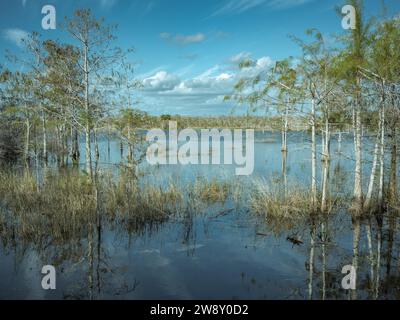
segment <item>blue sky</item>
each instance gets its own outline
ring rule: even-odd
[[[4,52],[6,48],[18,52],[19,41],[27,32],[40,31],[44,38],[65,38],[60,30],[41,30],[41,7],[47,4],[53,4],[57,11],[58,23],[78,8],[90,7],[97,16],[104,16],[107,23],[118,23],[117,44],[123,47],[136,47],[134,60],[137,64],[136,76],[143,81],[144,88],[136,94],[140,102],[138,107],[152,114],[213,115],[229,114],[232,109],[232,104],[222,102],[222,97],[231,92],[233,84],[242,76],[255,74],[277,60],[298,55],[300,51],[287,35],[303,36],[306,29],[317,28],[327,35],[343,32],[341,28],[341,18],[336,15],[335,6],[343,6],[346,2],[342,0],[79,0],[0,0],[0,52]],[[255,67],[239,72],[237,62],[241,57],[250,57],[258,62]],[[367,15],[376,15],[380,13],[380,0],[365,0]],[[389,17],[400,13],[400,0],[386,0]]]

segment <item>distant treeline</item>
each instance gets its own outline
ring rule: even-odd
[[[283,120],[281,116],[259,116],[249,115],[213,116],[192,116],[170,115],[153,116],[137,110],[134,112],[137,119],[136,121],[136,126],[144,129],[159,128],[167,128],[169,120],[177,122],[179,128],[219,128],[242,129],[250,129],[272,131],[281,130]],[[307,130],[308,126],[306,119],[290,117],[289,122],[289,130]],[[109,119],[112,123],[124,122],[124,116],[119,116]]]

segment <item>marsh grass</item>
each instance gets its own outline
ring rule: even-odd
[[[164,182],[161,186],[145,179],[140,180],[129,170],[121,172],[117,175],[108,171],[97,172],[94,184],[90,182],[88,176],[76,170],[53,170],[49,169],[42,172],[40,178],[31,170],[8,170],[0,170],[0,195],[1,199],[0,204],[1,211],[0,228],[4,229],[7,221],[11,221],[16,233],[24,239],[41,243],[53,242],[60,243],[74,239],[78,240],[86,236],[88,227],[97,224],[99,215],[104,223],[112,223],[120,228],[125,228],[133,232],[138,232],[149,226],[160,224],[173,217],[178,219],[186,217],[188,212],[200,213],[213,204],[223,205],[232,193],[239,193],[233,183],[227,181],[199,179],[194,182],[184,186],[175,180]]]
[[[226,202],[231,190],[231,185],[226,181],[219,181],[215,179],[208,181],[204,179],[197,179],[193,187],[193,195],[198,198],[198,199],[207,203],[222,203]]]
[[[13,220],[14,231],[24,239],[36,241],[44,241],[49,237],[56,242],[81,236],[86,226],[92,221],[95,211],[96,206],[91,186],[84,177],[74,174],[65,175],[61,176],[48,173],[44,179],[45,183],[39,184],[34,177],[28,170],[21,173],[4,171],[0,171],[0,178],[2,182],[0,189],[0,195],[2,200],[0,204],[3,217],[8,213],[9,218]]]
[[[253,191],[250,200],[250,207],[252,211],[261,216],[263,216],[268,220],[277,220],[281,223],[290,225],[295,224],[300,221],[306,221],[310,216],[313,209],[311,201],[311,195],[308,190],[299,186],[293,186],[286,190],[279,184],[272,183],[268,183],[262,180],[256,180],[253,185]]]
[[[133,223],[134,222],[138,224],[149,222],[162,222],[166,220],[171,216],[177,214],[185,209],[182,190],[175,184],[171,183],[164,187],[152,185],[149,183],[140,184],[136,179],[122,174],[117,180],[108,177],[102,180],[103,183],[102,188],[104,207],[109,216],[115,219],[119,219],[123,222]]]

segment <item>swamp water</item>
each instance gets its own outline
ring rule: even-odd
[[[144,162],[138,166],[138,185],[146,183],[164,190],[169,183],[178,183],[183,191],[196,181],[233,182],[236,187],[230,188],[226,195],[217,201],[206,200],[200,207],[194,206],[175,215],[149,222],[125,219],[108,212],[85,228],[84,232],[61,233],[60,238],[52,238],[53,230],[49,229],[49,236],[37,241],[34,230],[29,230],[7,207],[1,212],[0,227],[0,299],[311,299],[400,299],[400,266],[397,228],[398,218],[384,216],[381,226],[375,218],[353,221],[345,205],[326,217],[299,221],[295,219],[275,220],[254,213],[249,202],[254,181],[270,184],[282,183],[282,159],[279,133],[257,132],[255,146],[255,170],[251,177],[234,177],[234,166],[214,165],[183,166],[179,165],[150,167]],[[350,159],[353,151],[352,137],[348,135],[341,141],[340,149],[335,137],[331,143],[332,159],[330,169],[330,192],[337,197],[348,197],[352,190],[354,162]],[[302,183],[307,188],[310,184],[310,142],[307,133],[290,133],[289,137],[286,173],[288,186]],[[120,141],[112,140],[109,154],[107,138],[99,138],[100,157],[97,166],[99,172],[110,172],[118,178],[121,164],[126,156],[126,146],[121,158]],[[358,262],[357,290],[353,292],[342,289],[342,267]],[[57,290],[45,291],[41,286],[43,265],[55,265],[57,273]],[[366,143],[364,174],[369,175],[372,144],[366,137]],[[353,254],[353,237],[360,230],[359,254]],[[49,217],[47,212],[40,225],[56,229],[63,221],[46,224]],[[46,169],[60,176],[68,169],[59,170],[51,166]],[[81,161],[85,158],[82,144]],[[321,167],[317,178],[321,180]],[[192,201],[185,197],[184,202]]]

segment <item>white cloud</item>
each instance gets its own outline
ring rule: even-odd
[[[231,94],[234,86],[239,79],[253,77],[268,70],[273,64],[272,58],[266,57],[260,57],[251,66],[242,69],[236,68],[232,69],[232,64],[228,59],[226,64],[216,65],[207,69],[196,76],[189,77],[185,79],[181,78],[188,73],[178,71],[174,73],[169,73],[166,71],[158,71],[142,80],[144,86],[143,92],[145,104],[154,112],[193,114],[217,113],[226,114],[232,106],[231,103],[223,101],[224,96]],[[247,53],[243,56],[251,56]],[[244,55],[238,54],[237,57]]]
[[[199,43],[203,42],[206,38],[206,37],[203,33],[199,33],[191,35],[180,35],[182,34],[173,35],[169,33],[165,32],[164,32],[160,34],[160,37],[165,40],[177,43],[177,44],[186,45],[195,43]]]
[[[316,0],[273,0],[268,3],[268,6],[278,9],[282,9],[299,6],[310,2],[315,1]]]
[[[23,45],[23,40],[29,39],[28,38],[29,34],[28,32],[21,29],[15,28],[11,29],[7,29],[3,30],[2,34],[5,39],[12,42],[13,43],[19,47],[22,47]]]
[[[232,75],[227,73],[223,73],[221,74],[214,79],[217,81],[225,81],[230,79],[234,76]]]
[[[239,14],[258,7],[263,6],[268,7],[274,9],[283,9],[297,6],[302,5],[315,0],[230,0],[215,11],[211,16],[211,17],[229,14]]]
[[[22,0],[22,6],[25,7],[27,3],[27,0]]]
[[[178,77],[174,75],[170,74],[165,71],[158,71],[156,74],[150,77],[146,78],[142,81],[144,88],[145,91],[151,91],[160,92],[164,91],[171,90],[177,85],[178,85],[180,81]]]

